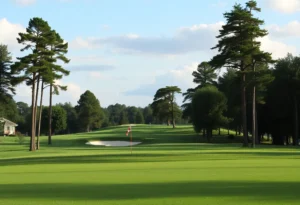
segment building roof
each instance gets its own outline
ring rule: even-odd
[[[2,117],[0,117],[0,122],[4,122],[9,124],[10,125],[15,126],[19,126],[17,124]]]

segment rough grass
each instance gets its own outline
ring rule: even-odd
[[[53,137],[53,146],[46,146],[46,137],[42,138],[41,150],[33,153],[28,151],[28,138],[23,145],[19,145],[16,138],[2,138],[0,144],[0,204],[11,205],[15,204],[30,205],[43,204],[47,205],[108,204],[131,204],[214,204],[299,204],[300,176],[300,152],[298,148],[288,147],[260,146],[254,150],[250,148],[242,148],[239,142],[241,138],[237,137],[234,142],[228,140],[225,136],[215,137],[212,144],[205,144],[205,140],[195,134],[190,126],[181,126],[174,130],[170,128],[161,126],[138,126],[133,128],[133,140],[141,140],[144,144],[134,147],[132,156],[129,147],[97,147],[85,145],[86,140],[104,139],[115,140],[129,140],[125,135],[127,127],[117,127],[104,129],[96,132]],[[222,143],[216,145],[217,141]]]

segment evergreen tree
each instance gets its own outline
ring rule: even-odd
[[[144,124],[145,122],[144,123],[144,118],[142,112],[139,110],[138,110],[135,117],[135,123],[140,124]]]
[[[183,94],[184,98],[183,103],[185,103],[181,106],[183,109],[183,118],[190,118],[192,113],[191,105],[191,101],[196,90],[203,87],[207,85],[216,85],[216,83],[215,79],[217,78],[217,74],[216,74],[214,69],[212,68],[208,62],[203,62],[199,64],[196,71],[193,71],[192,75],[194,76],[193,82],[197,84],[199,84],[194,88],[190,88],[184,93]]]
[[[50,68],[50,74],[46,81],[50,85],[49,100],[49,113],[50,117],[48,123],[49,123],[48,128],[49,126],[48,137],[48,144],[52,144],[52,137],[51,139],[52,133],[51,128],[52,128],[51,124],[52,106],[52,98],[53,94],[59,95],[59,89],[64,90],[68,89],[67,88],[66,86],[56,85],[55,84],[55,80],[61,79],[63,75],[69,75],[69,71],[64,69],[61,65],[57,64],[53,64]],[[68,43],[65,43],[64,41],[56,31],[52,30],[51,33],[52,33],[52,37],[50,43],[50,49],[52,52],[52,54],[50,58],[56,62],[59,60],[63,62],[64,63],[69,63],[70,61],[71,60],[67,59],[65,55],[68,51]]]
[[[78,104],[75,108],[78,114],[78,117],[80,125],[83,128],[88,132],[92,129],[95,128],[100,128],[101,124],[101,122],[103,119],[103,114],[101,109],[99,100],[97,99],[93,93],[88,90],[86,92],[81,95]]]
[[[14,100],[11,96],[5,95],[0,95],[0,117],[3,117],[9,119],[11,121],[17,122],[19,118],[18,109],[17,111],[17,106]]]
[[[75,109],[72,105],[71,103],[65,103],[63,104],[57,104],[60,106],[66,111],[67,115],[67,126],[65,132],[66,133],[71,134],[69,133],[74,133],[78,131],[78,117],[77,113]]]
[[[273,86],[270,90],[270,94],[274,99],[270,98],[269,102],[272,106],[272,110],[274,109],[277,113],[272,113],[270,118],[277,127],[282,129],[281,134],[286,136],[293,135],[293,145],[298,145],[299,133],[299,111],[300,85],[300,57],[289,54],[284,58],[279,59],[275,66],[274,73],[275,78]],[[276,136],[275,132],[276,128],[271,132]],[[281,122],[277,124],[276,120]],[[279,104],[275,106],[275,102]],[[283,130],[285,133],[284,135],[282,132]],[[286,125],[287,122],[290,125]],[[280,145],[280,139],[278,143]],[[273,100],[276,98],[276,101]],[[272,121],[270,124],[272,125]]]
[[[52,119],[52,129],[53,133],[61,133],[66,129],[67,125],[67,114],[63,107],[59,106],[61,105],[55,105],[57,106],[53,106],[53,114],[51,115]],[[43,109],[44,109],[42,113],[42,129],[43,133],[47,133],[48,129],[49,130],[48,126],[49,116],[49,111],[48,107],[44,107]]]
[[[1,96],[6,95],[15,94],[15,90],[13,86],[14,86],[14,81],[15,79],[10,67],[11,63],[11,54],[9,53],[6,45],[0,44],[0,94]]]
[[[119,125],[129,124],[128,115],[126,111],[127,110],[123,110],[120,114],[120,118]]]
[[[199,89],[195,94],[192,100],[192,108],[193,112],[192,119],[195,131],[198,133],[204,129],[206,130],[207,139],[210,143],[212,136],[212,130],[218,128],[222,125],[226,124],[228,120],[227,118],[223,116],[223,112],[226,110],[226,106],[227,100],[224,94],[215,87],[209,85]]]
[[[145,121],[146,124],[153,123],[153,111],[151,105],[149,105],[143,109],[143,117]]]
[[[31,122],[31,132],[30,151],[34,151],[36,148],[35,144],[36,128],[36,111],[38,91],[38,85],[41,75],[43,71],[48,69],[52,62],[53,62],[50,57],[52,52],[47,49],[48,44],[52,34],[51,29],[47,22],[40,18],[34,18],[29,20],[29,24],[27,28],[25,33],[19,33],[18,43],[19,43],[25,46],[21,51],[30,51],[32,52],[23,57],[17,58],[19,61],[15,63],[12,67],[13,73],[20,74],[19,78],[26,80],[27,85],[31,85],[32,89],[31,104],[32,111]]]
[[[226,72],[221,76],[219,77],[218,82],[218,89],[225,94],[225,95],[227,99],[227,109],[224,113],[226,117],[232,119],[229,123],[228,125],[230,129],[239,130],[242,126],[241,122],[241,118],[240,111],[241,110],[240,103],[240,94],[239,90],[240,84],[240,80],[238,74],[236,70],[232,68],[228,68]]]
[[[30,108],[27,103],[22,102],[18,102],[16,103],[19,117],[17,121],[16,122],[18,125],[17,129],[22,133],[29,133],[30,131],[30,124],[28,123],[28,119],[30,119]]]
[[[111,125],[119,125],[120,120],[121,112],[126,109],[126,106],[124,105],[118,104],[118,103],[114,105],[109,105],[106,110],[107,110],[108,114],[108,119]]]
[[[168,118],[169,117],[170,117],[172,122],[173,128],[175,128],[175,121],[176,117],[179,113],[179,109],[177,109],[178,106],[176,105],[175,100],[175,94],[177,93],[181,93],[181,89],[176,86],[167,86],[164,88],[160,88],[156,93],[152,105],[154,109],[153,110],[156,115],[160,115]]]
[[[136,115],[138,111],[138,108],[137,108],[133,106],[129,106],[131,107],[127,107],[126,111],[127,109],[129,123],[136,123]]]
[[[219,35],[216,37],[220,40],[217,45],[212,49],[218,49],[219,53],[215,56],[213,58],[210,63],[214,68],[231,67],[239,70],[241,78],[241,104],[244,140],[243,146],[248,146],[247,112],[246,97],[246,76],[247,72],[255,72],[256,63],[263,62],[267,63],[272,61],[270,53],[262,52],[260,49],[260,42],[256,39],[267,35],[267,31],[259,27],[265,22],[253,16],[252,10],[259,12],[260,10],[257,6],[256,2],[252,0],[246,3],[246,7],[242,8],[241,4],[236,4],[231,12],[226,12],[224,16],[227,22],[223,25]],[[256,102],[255,98],[256,94],[254,92],[253,99]],[[255,123],[253,123],[254,134],[255,132]],[[256,110],[254,102],[253,110]],[[252,90],[255,91],[255,85]],[[252,118],[256,120],[256,117]]]

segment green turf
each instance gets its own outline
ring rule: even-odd
[[[174,130],[163,126],[139,126],[133,128],[133,136],[135,140],[140,140],[144,143],[133,148],[132,156],[129,147],[97,147],[85,145],[86,141],[95,139],[124,140],[129,139],[125,135],[127,127],[116,127],[86,134],[67,135],[53,137],[53,146],[46,146],[46,137],[43,137],[41,150],[33,153],[28,151],[28,139],[21,146],[15,138],[1,138],[0,147],[0,205],[13,205],[17,204],[28,205],[44,205],[111,204],[152,204],[243,204],[300,204],[299,192],[300,188],[300,152],[298,148],[288,147],[260,146],[256,149],[242,148],[241,144],[230,141],[224,136],[216,137],[214,142],[219,141],[223,144],[211,144],[203,143],[204,139],[194,134],[191,126],[181,126]],[[234,142],[242,140],[238,136]]]

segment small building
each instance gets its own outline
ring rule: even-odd
[[[3,127],[2,126],[0,130],[3,130],[3,135],[7,135],[5,136],[11,135],[15,135],[17,124],[4,118],[0,118],[0,122]]]

